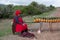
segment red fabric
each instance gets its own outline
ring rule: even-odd
[[[15,13],[16,17],[17,16],[22,13],[21,12],[20,10],[16,10]]]
[[[16,22],[15,29],[14,28],[15,32],[21,32],[26,29],[27,29],[27,24],[22,25],[24,24],[17,24]],[[15,15],[17,16],[22,12],[20,10],[16,10]],[[23,21],[21,17],[17,19],[19,20],[18,21],[23,23]],[[13,19],[14,24],[15,23],[15,19]]]
[[[26,29],[27,29],[27,24],[22,25],[24,24],[16,24],[16,32],[21,32]],[[23,22],[22,18],[20,16],[19,21],[19,22]]]

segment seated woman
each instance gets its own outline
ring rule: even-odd
[[[33,34],[28,32],[28,29],[27,24],[25,24],[21,16],[20,17],[21,11],[20,10],[16,10],[15,12],[15,16],[14,16],[12,29],[13,34],[15,34],[15,32],[20,33],[22,34],[18,34],[23,37],[27,37],[32,38],[30,37],[35,37],[35,35]]]
[[[15,32],[21,33],[21,35],[24,31],[27,32],[28,32],[27,24],[25,24],[21,16],[20,17],[21,11],[20,10],[16,10],[15,12],[15,16],[14,16],[12,29],[13,34],[15,34]]]

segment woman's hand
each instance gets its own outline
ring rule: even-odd
[[[26,23],[23,23],[23,27],[25,24]]]
[[[25,23],[23,23],[23,26],[27,26],[27,24]]]

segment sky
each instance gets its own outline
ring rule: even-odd
[[[38,4],[42,4],[47,5],[47,6],[52,5],[56,7],[60,7],[60,0],[0,0],[0,4],[7,4],[5,5],[9,4],[20,5],[29,5],[32,1],[36,1]]]

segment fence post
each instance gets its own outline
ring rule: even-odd
[[[43,23],[43,22],[40,22],[40,30],[42,33],[41,27],[42,29]]]
[[[53,31],[52,28],[52,23],[50,21],[49,24],[50,32]]]

